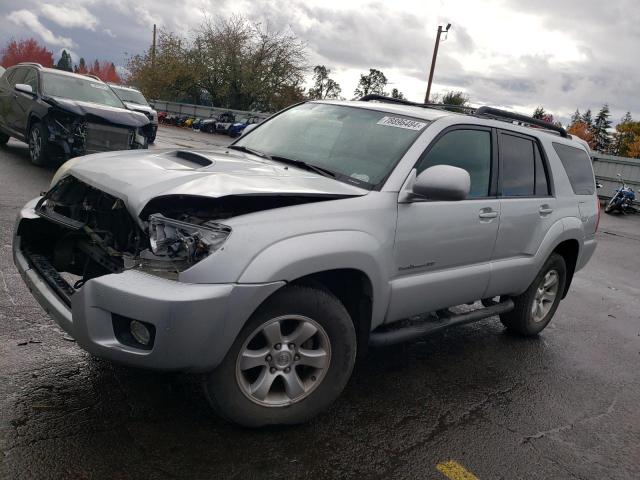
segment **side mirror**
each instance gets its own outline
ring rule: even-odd
[[[257,127],[257,124],[249,124],[251,125],[247,125],[243,130],[242,129],[241,136],[246,134],[252,130]]]
[[[33,95],[34,93],[32,88],[31,85],[25,84],[16,84],[14,87],[16,91]]]
[[[412,188],[413,194],[433,200],[449,200],[454,201],[467,199],[470,189],[470,178],[469,174],[466,170],[456,167],[448,165],[438,165],[428,168],[418,175]]]
[[[603,184],[602,183],[598,183],[597,181],[596,186],[597,189],[603,188]]]

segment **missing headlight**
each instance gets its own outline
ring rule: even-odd
[[[178,272],[199,261],[220,248],[231,233],[231,227],[211,221],[198,225],[167,218],[160,214],[154,214],[149,217],[149,239],[151,251],[141,252],[140,259],[140,265],[143,270]]]

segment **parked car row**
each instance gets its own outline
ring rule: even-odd
[[[211,133],[226,134],[232,137],[240,136],[247,126],[259,123],[264,119],[256,115],[250,115],[238,116],[229,111],[220,114],[214,117],[203,118],[172,114],[165,112],[158,113],[158,118],[161,123],[171,125],[190,128],[207,133]]]
[[[148,104],[141,93],[134,88],[108,84],[94,76],[77,74],[45,67],[35,62],[24,62],[0,72],[0,145],[6,144],[11,136],[28,144],[31,161],[38,166],[90,153],[118,150],[145,149],[155,139],[157,128],[157,114]]]

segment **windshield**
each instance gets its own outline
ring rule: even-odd
[[[120,99],[125,102],[133,103],[141,105],[148,106],[148,103],[142,93],[136,90],[126,89],[113,86],[111,87]]]
[[[334,172],[337,179],[372,188],[383,181],[427,125],[429,121],[410,118],[394,114],[353,107],[316,103],[304,103],[281,113],[240,139],[236,144],[275,157],[279,156],[308,163]]]
[[[49,96],[99,104],[113,107],[124,108],[123,104],[107,85],[101,82],[91,80],[90,78],[62,75],[46,72],[42,72],[43,84],[43,92]]]

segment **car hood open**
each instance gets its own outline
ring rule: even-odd
[[[55,175],[52,184],[69,175],[123,200],[132,215],[137,218],[146,204],[155,197],[176,196],[194,196],[217,198],[232,195],[291,195],[324,197],[329,196],[337,198],[367,195],[368,190],[291,166],[265,160],[255,156],[224,148],[212,150],[172,150],[108,152],[75,158],[65,163]]]
[[[90,121],[94,119],[116,125],[122,125],[130,127],[142,127],[151,122],[149,120],[145,114],[123,108],[111,107],[94,103],[78,101],[56,97],[47,97],[45,101],[58,108],[64,110],[73,114],[85,117]]]

